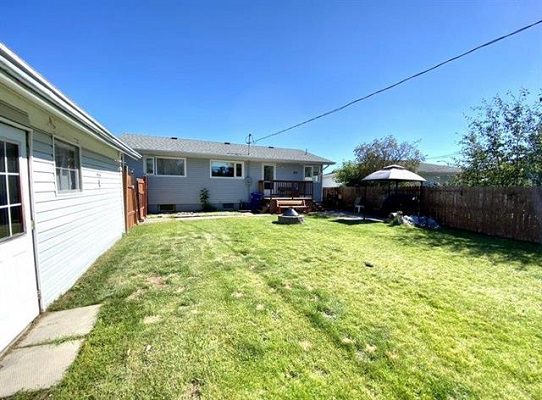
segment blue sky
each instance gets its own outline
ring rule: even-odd
[[[0,20],[0,39],[114,133],[129,132],[235,142],[243,142],[249,132],[258,137],[286,127],[386,85],[490,39],[542,18],[542,2],[538,1],[391,1],[366,2],[310,1],[158,1],[138,2],[108,1],[21,1],[3,2]],[[466,127],[464,115],[484,98],[524,87],[538,93],[542,85],[542,25],[339,113],[259,144],[302,148],[339,162],[350,158],[356,144],[389,134],[408,141],[419,141],[420,147],[430,158],[456,152],[459,135]]]

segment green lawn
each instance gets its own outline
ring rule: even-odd
[[[357,399],[417,398],[438,399],[523,399],[542,398],[542,252],[538,246],[447,231],[429,232],[406,227],[390,227],[384,224],[345,225],[323,218],[309,217],[303,226],[274,225],[272,217],[154,223],[136,227],[96,264],[74,288],[51,308],[62,309],[98,303],[104,303],[97,324],[62,384],[51,391],[53,399],[284,399],[288,398]],[[23,395],[19,398],[41,398],[48,393]]]

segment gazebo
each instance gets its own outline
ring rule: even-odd
[[[419,175],[413,172],[408,170],[404,167],[399,165],[390,165],[368,175],[361,180],[364,182],[388,182],[388,196],[387,201],[391,196],[391,191],[392,183],[395,183],[395,196],[398,197],[399,185],[400,182],[420,182],[419,193],[417,197],[417,207],[419,212],[419,200],[421,196],[421,188],[426,179]],[[367,188],[365,191],[365,197],[367,197]]]

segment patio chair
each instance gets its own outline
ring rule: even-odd
[[[361,213],[361,210],[364,209],[365,209],[365,207],[362,203],[361,205],[361,197],[356,197],[354,204],[354,207],[357,214]]]

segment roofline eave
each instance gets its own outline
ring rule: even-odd
[[[271,162],[298,163],[304,163],[328,165],[333,165],[337,163],[329,160],[312,160],[290,159],[280,159],[270,158],[252,157],[248,155],[238,154],[226,154],[228,155],[221,154],[201,153],[187,152],[168,150],[161,150],[141,148],[136,148],[136,150],[144,155],[148,154],[165,155],[176,155],[186,157],[213,159],[218,159],[225,158],[229,160],[254,161],[259,162]]]
[[[44,106],[61,118],[67,122],[75,126],[104,143],[134,158],[138,159],[142,156],[136,151],[116,137],[88,114],[70,100],[44,78],[4,45],[0,43],[0,69],[5,73],[0,75],[0,80],[7,86],[32,102]]]

